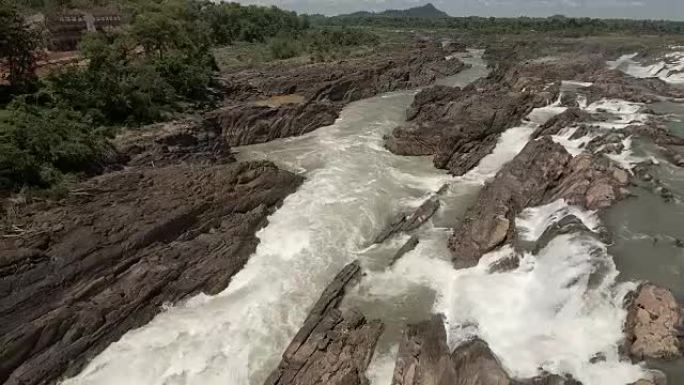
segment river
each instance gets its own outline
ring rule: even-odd
[[[389,385],[401,329],[408,322],[426,320],[432,312],[444,313],[451,346],[476,334],[485,339],[510,373],[523,378],[537,375],[539,368],[558,373],[570,373],[586,385],[622,385],[640,378],[642,367],[619,361],[618,349],[625,313],[621,304],[626,291],[636,286],[629,281],[643,277],[629,273],[629,280],[618,282],[618,270],[611,254],[619,254],[627,272],[633,264],[617,241],[611,251],[595,238],[579,235],[559,236],[536,255],[525,255],[520,268],[506,273],[488,274],[487,263],[511,253],[508,248],[487,255],[477,267],[457,271],[452,268],[446,243],[450,230],[474,200],[484,182],[520,151],[538,123],[562,110],[553,106],[535,111],[529,121],[504,133],[493,153],[465,176],[456,178],[434,168],[429,157],[397,157],[383,148],[383,137],[403,121],[416,90],[385,94],[348,105],[334,124],[305,135],[237,149],[239,160],[267,159],[306,177],[306,181],[269,219],[269,224],[257,234],[261,244],[225,291],[215,296],[199,295],[183,303],[168,307],[146,326],[131,331],[99,355],[77,376],[62,384],[133,385],[261,385],[304,320],[311,305],[341,268],[358,258],[368,274],[347,297],[342,306],[357,306],[370,318],[381,318],[387,325],[368,373],[373,385]],[[377,246],[370,243],[395,215],[413,210],[444,184],[450,185],[437,214],[419,230],[420,245],[389,268],[391,257],[409,236],[400,236]],[[591,227],[600,226],[600,219],[593,214],[557,202],[521,213],[518,230],[534,241],[559,212],[572,210]],[[488,73],[476,51],[474,57],[466,59],[473,67],[439,83],[463,86]],[[607,224],[623,220],[607,218]],[[599,354],[606,360],[591,360]]]

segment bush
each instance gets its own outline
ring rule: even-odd
[[[269,45],[269,49],[273,58],[278,60],[287,59],[298,56],[300,53],[300,48],[297,42],[291,40],[286,38],[281,37],[281,38],[272,39]]]
[[[39,107],[15,100],[0,116],[0,189],[15,189],[25,186],[49,187],[60,183],[66,174],[96,172],[101,163],[107,144],[104,132],[95,129],[81,114],[68,110]]]

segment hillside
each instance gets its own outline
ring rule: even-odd
[[[404,10],[388,10],[378,13],[363,11],[345,15],[341,15],[337,17],[348,17],[352,18],[361,17],[376,17],[399,18],[410,18],[433,19],[447,18],[451,16],[440,10],[430,3],[425,5]]]

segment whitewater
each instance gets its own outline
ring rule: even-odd
[[[537,253],[523,252],[519,269],[490,274],[489,265],[514,253],[508,246],[484,256],[477,267],[454,271],[446,245],[455,216],[467,210],[483,184],[524,147],[536,127],[552,116],[565,110],[556,104],[534,111],[526,122],[503,133],[494,151],[469,173],[456,179],[433,167],[430,157],[397,157],[383,148],[383,136],[402,123],[416,90],[386,94],[349,104],[335,123],[304,136],[239,148],[239,159],[266,159],[306,177],[306,181],[269,219],[269,224],[257,234],[260,244],[243,270],[236,274],[226,290],[215,296],[199,295],[183,303],[169,306],[146,326],[130,331],[100,354],[76,377],[62,381],[64,385],[90,384],[105,385],[260,385],[277,364],[283,351],[306,318],[308,310],[338,271],[351,261],[360,260],[367,274],[345,300],[343,306],[357,306],[370,318],[381,318],[387,326],[368,373],[374,385],[390,385],[400,328],[408,322],[422,321],[432,313],[444,314],[451,348],[476,335],[487,341],[510,375],[522,378],[538,375],[540,370],[572,375],[586,385],[623,385],[644,377],[642,367],[621,361],[618,352],[625,312],[621,303],[633,284],[615,282],[618,272],[604,244],[593,234],[568,234],[554,238]],[[408,236],[400,236],[379,245],[370,245],[375,236],[398,214],[412,211],[445,184],[449,185],[438,214],[419,230],[420,244],[390,268],[389,261]],[[516,225],[527,241],[536,241],[546,228],[569,214],[577,215],[589,229],[599,231],[601,224],[596,215],[560,201],[521,212]],[[463,86],[486,74],[484,63],[476,57],[469,60],[473,67],[440,82]],[[619,107],[628,120],[638,111]],[[601,101],[600,109],[614,106],[613,101]],[[569,141],[569,135],[556,138],[558,142]],[[580,146],[564,143],[578,153]]]

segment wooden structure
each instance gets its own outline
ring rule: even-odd
[[[119,27],[123,22],[122,17],[119,11],[110,9],[96,9],[92,10],[70,10],[47,16],[45,20],[46,29],[48,33],[49,49],[53,51],[71,51],[75,50],[83,37],[87,32],[105,31]]]

